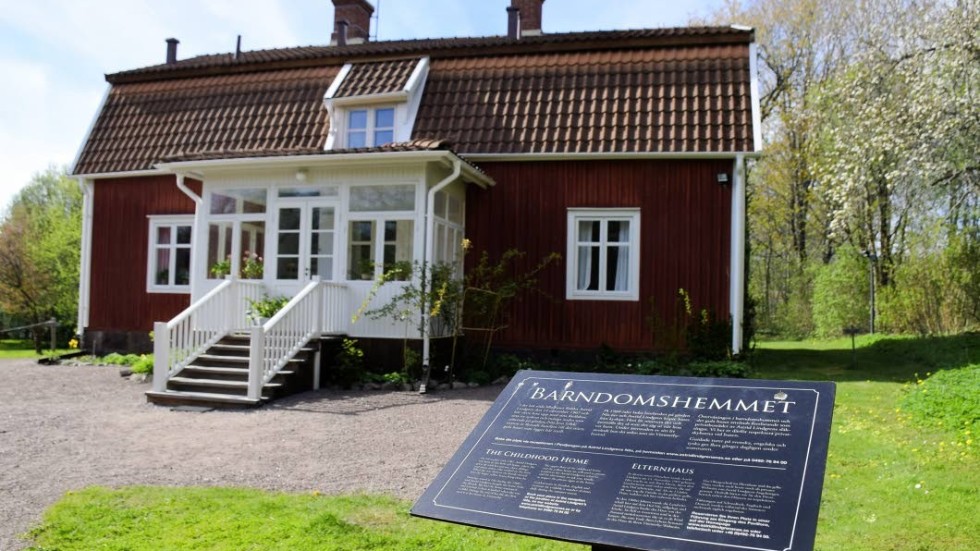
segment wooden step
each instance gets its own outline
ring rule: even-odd
[[[199,392],[174,391],[170,390],[162,392],[152,391],[145,392],[148,402],[160,405],[202,405],[220,408],[240,408],[255,407],[262,404],[265,399],[255,400],[242,396],[223,394]]]
[[[198,360],[231,363],[243,363],[247,365],[249,361],[248,357],[211,354],[209,349],[209,353],[202,354],[196,358]]]
[[[230,389],[248,389],[248,381],[221,380],[219,379],[206,379],[182,377],[177,377],[171,377],[168,382],[181,385],[189,385],[205,387],[210,387]],[[284,386],[280,383],[274,383],[270,382],[263,385],[263,389],[276,389]]]

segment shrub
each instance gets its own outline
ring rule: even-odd
[[[845,327],[864,327],[867,323],[869,312],[869,299],[868,262],[857,250],[850,246],[844,246],[838,249],[834,259],[829,263],[819,268],[814,283],[812,313],[817,334],[824,337],[840,335]]]
[[[972,364],[958,369],[942,370],[928,376],[924,380],[918,378],[903,401],[903,408],[910,413],[915,421],[923,425],[936,427],[951,431],[964,430],[974,434],[980,427],[980,364]]]
[[[722,361],[713,361],[693,362],[686,367],[692,376],[701,377],[730,378],[744,378],[749,377],[751,373],[751,369],[748,363],[724,360]]]
[[[364,363],[364,352],[359,347],[356,340],[344,338],[341,344],[341,348],[337,353],[335,357],[336,369],[329,371],[331,382],[345,388],[349,388],[362,379]]]
[[[153,373],[154,361],[152,355],[146,355],[144,354],[131,364],[131,366],[133,373],[144,374],[149,374]]]

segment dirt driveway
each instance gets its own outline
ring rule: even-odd
[[[253,411],[176,412],[146,403],[142,393],[150,386],[121,379],[116,368],[98,367],[42,366],[28,360],[0,360],[0,551],[24,548],[26,543],[16,537],[39,520],[41,512],[67,491],[91,485],[119,486],[137,484],[193,486],[241,486],[275,490],[338,493],[356,491],[391,494],[410,499],[417,498],[484,413],[502,386],[457,390],[423,396],[413,393],[318,391],[298,395]]]

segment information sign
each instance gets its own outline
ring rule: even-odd
[[[606,374],[523,371],[517,374],[411,511],[414,515],[476,526],[603,546],[648,550],[706,551],[711,550],[812,551],[836,388],[830,383],[610,375]]]

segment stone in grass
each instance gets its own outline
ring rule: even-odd
[[[132,369],[128,368],[121,368],[119,372],[120,376],[124,378],[130,377],[133,373]]]
[[[466,385],[470,388],[477,388],[481,385],[478,383],[474,382],[470,382]]]
[[[452,389],[455,389],[454,390],[467,388],[467,384],[461,381],[454,381],[452,384]]]
[[[368,390],[380,390],[382,389],[382,385],[378,383],[373,383],[373,382],[365,385],[365,389]]]
[[[132,373],[129,378],[130,381],[136,383],[146,383],[149,379],[149,374],[145,373]]]
[[[385,381],[385,382],[381,384],[381,390],[389,391],[394,390],[398,387],[401,386],[391,381]]]
[[[449,390],[451,386],[447,383],[440,383],[436,388],[436,390]]]
[[[402,391],[411,391],[415,390],[414,386],[412,384],[408,383],[402,383],[400,389]]]
[[[510,378],[506,376],[501,376],[492,382],[493,385],[505,385],[509,382]]]

